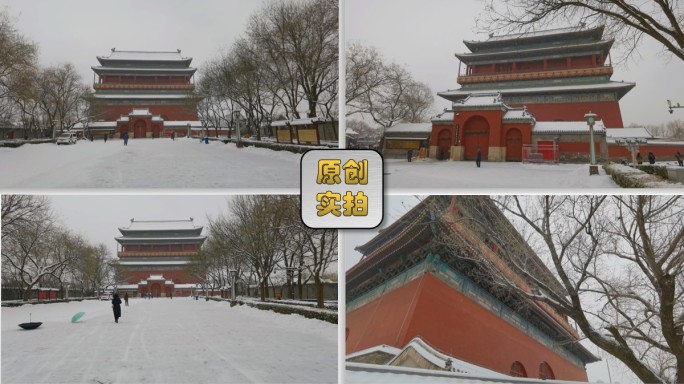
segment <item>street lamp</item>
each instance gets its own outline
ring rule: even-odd
[[[680,105],[680,103],[676,103],[676,105],[672,105],[671,100],[667,100],[669,113],[671,114],[674,112],[673,109],[680,108],[684,108],[684,106]]]
[[[594,174],[598,175],[598,167],[596,164],[595,150],[594,139],[594,134],[593,127],[595,123],[597,115],[591,112],[584,115],[585,119],[586,119],[589,126],[590,134],[590,154],[591,158],[590,169],[590,175],[594,175]]]
[[[231,269],[229,271],[231,278],[231,300],[234,301],[236,300],[236,285],[237,275],[237,270]]]
[[[241,110],[237,109],[233,111],[233,117],[236,124],[236,130],[238,143],[242,142],[241,141],[240,126]]]

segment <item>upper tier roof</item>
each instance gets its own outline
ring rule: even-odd
[[[160,232],[171,233],[182,233],[181,237],[187,237],[185,236],[195,237],[200,236],[203,227],[194,225],[193,219],[191,218],[187,220],[170,220],[144,221],[132,219],[130,225],[127,227],[120,227],[119,230],[124,236],[132,235],[136,237],[142,235],[147,234],[152,237],[167,237],[165,234],[160,236]]]
[[[191,75],[198,69],[191,67],[176,67],[170,68],[148,67],[141,67],[143,68],[124,66],[91,66],[92,70],[99,75],[115,73],[117,74],[126,73],[145,75],[170,74],[178,75],[179,74],[187,74]]]
[[[456,53],[455,56],[465,63],[470,64],[478,63],[482,64],[502,62],[537,60],[543,58],[556,58],[585,55],[600,53],[607,55],[614,42],[613,38],[605,40],[576,43],[570,42],[566,44],[530,47],[507,46],[497,50],[491,51],[490,50],[471,53]]]
[[[134,63],[144,63],[157,65],[181,67],[188,67],[192,61],[192,57],[185,57],[181,56],[181,50],[171,51],[117,51],[114,47],[109,56],[96,56],[102,66],[114,66],[118,67],[125,66],[130,66]]]
[[[594,28],[585,29],[581,26],[540,31],[535,31],[511,34],[498,36],[490,35],[489,39],[484,41],[472,41],[465,40],[463,41],[467,48],[472,52],[497,49],[504,47],[538,44],[551,41],[566,40],[599,40],[603,37],[604,27],[605,26],[601,25]]]

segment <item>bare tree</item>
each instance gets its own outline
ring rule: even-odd
[[[627,0],[487,0],[485,11],[478,20],[479,28],[490,32],[501,30],[508,31],[521,29],[527,31],[559,24],[572,25],[584,24],[589,26],[605,24],[609,34],[617,39],[625,49],[628,55],[638,48],[638,44],[646,36],[651,37],[661,44],[664,50],[684,61],[684,32],[681,24],[684,19],[684,9],[678,1],[656,0],[633,1]]]
[[[38,105],[44,117],[44,123],[48,124],[52,132],[56,132],[56,127],[61,132],[72,129],[77,123],[84,123],[87,119],[87,102],[90,95],[89,88],[82,83],[80,76],[72,64],[66,64],[56,67],[49,67],[42,70],[36,84]]]
[[[359,43],[351,43],[347,50],[347,94],[346,98],[347,106],[347,116],[358,114],[370,116],[373,121],[385,128],[389,127],[398,122],[409,122],[414,123],[427,121],[434,102],[434,98],[430,89],[426,84],[416,81],[405,68],[395,63],[386,64],[375,48],[363,46]]]
[[[223,219],[224,223],[231,225],[231,228],[222,228],[221,233],[232,235],[225,244],[227,251],[245,261],[251,272],[255,275],[260,286],[260,295],[262,302],[267,297],[269,277],[281,261],[283,256],[281,227],[284,223],[286,210],[278,203],[279,196],[251,195],[253,196],[237,196],[231,202],[232,220]],[[210,224],[210,228],[216,227],[216,224]]]
[[[347,116],[365,111],[364,102],[372,90],[381,87],[385,82],[385,77],[383,71],[384,63],[381,55],[375,47],[368,47],[364,46],[358,42],[353,42],[348,45],[346,52],[346,84],[345,93],[347,108]]]
[[[478,253],[496,255],[489,258],[470,255],[486,270],[496,267],[492,263],[505,263],[504,273],[487,273],[488,283],[498,285],[504,290],[549,307],[552,311],[571,318],[587,338],[600,348],[619,359],[644,382],[680,382],[684,376],[684,347],[681,334],[677,334],[674,323],[684,314],[684,205],[680,196],[548,196],[528,197],[508,196],[497,199],[496,203],[514,221],[531,233],[541,246],[555,277],[540,263],[527,243],[510,225],[493,203],[484,197],[463,198],[478,200],[479,214],[462,216],[445,215],[444,224],[465,238],[468,233],[479,232],[491,249]],[[453,249],[464,246],[451,242]]]
[[[17,78],[22,77],[24,73],[33,71],[37,66],[37,45],[29,41],[16,30],[6,8],[0,11],[0,52],[3,52],[0,56],[0,116],[4,120],[14,120],[14,106],[12,102],[13,94],[21,89],[17,87]]]
[[[49,210],[49,202],[45,196],[7,194],[2,194],[2,203],[0,207],[1,212],[2,232],[2,242],[9,241],[10,237],[15,236],[18,231],[42,219],[41,213]]]
[[[38,284],[48,275],[60,276],[65,267],[77,260],[83,247],[83,240],[58,226],[52,217],[50,212],[42,211],[36,215],[36,220],[28,223],[10,236],[3,236],[2,258],[3,262],[3,274],[9,274],[22,283],[23,299],[28,300],[32,288]]]

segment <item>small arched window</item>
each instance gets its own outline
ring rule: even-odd
[[[550,366],[547,362],[544,362],[540,364],[539,369],[539,378],[541,379],[550,380],[554,380],[555,378],[553,371]]]
[[[510,372],[510,376],[517,377],[528,377],[525,369],[522,363],[518,361],[515,361],[511,366]]]

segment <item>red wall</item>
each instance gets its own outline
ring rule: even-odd
[[[535,117],[537,121],[585,121],[584,115],[590,111],[597,114],[597,120],[603,120],[604,124],[607,128],[624,128],[618,101],[611,101],[608,102],[561,103],[545,104],[525,104],[531,114]],[[522,107],[523,105],[512,104],[511,106]]]
[[[509,375],[512,363],[518,361],[522,363],[530,377],[538,377],[539,365],[545,361],[550,365],[557,379],[587,381],[586,371],[574,365],[476,303],[450,287],[431,274],[426,275],[390,292],[366,305],[347,313],[346,321],[349,332],[346,345],[348,354],[360,350],[381,344],[402,348],[416,336],[420,336],[432,346],[443,352],[468,362]]]
[[[196,111],[191,110],[190,106],[182,104],[176,105],[109,105],[105,106],[106,112],[104,118],[107,121],[114,121],[123,115],[127,115],[132,112],[133,109],[141,109],[148,108],[153,115],[158,115],[163,116],[165,120],[186,121],[197,121],[198,119]]]
[[[640,146],[639,151],[642,156],[643,163],[648,165],[648,160],[647,156],[649,151],[653,152],[656,158],[656,162],[666,160],[675,161],[674,156],[678,150],[682,153],[684,153],[684,146],[658,145],[649,144]],[[611,159],[626,158],[628,162],[631,162],[631,154],[627,147],[625,147],[618,145],[612,144],[608,146],[609,156]]]
[[[197,283],[196,279],[192,279],[182,270],[158,270],[146,271],[137,270],[133,271],[128,271],[128,284],[138,284],[141,280],[145,280],[151,275],[163,275],[164,278],[172,280],[174,283],[178,284]]]

